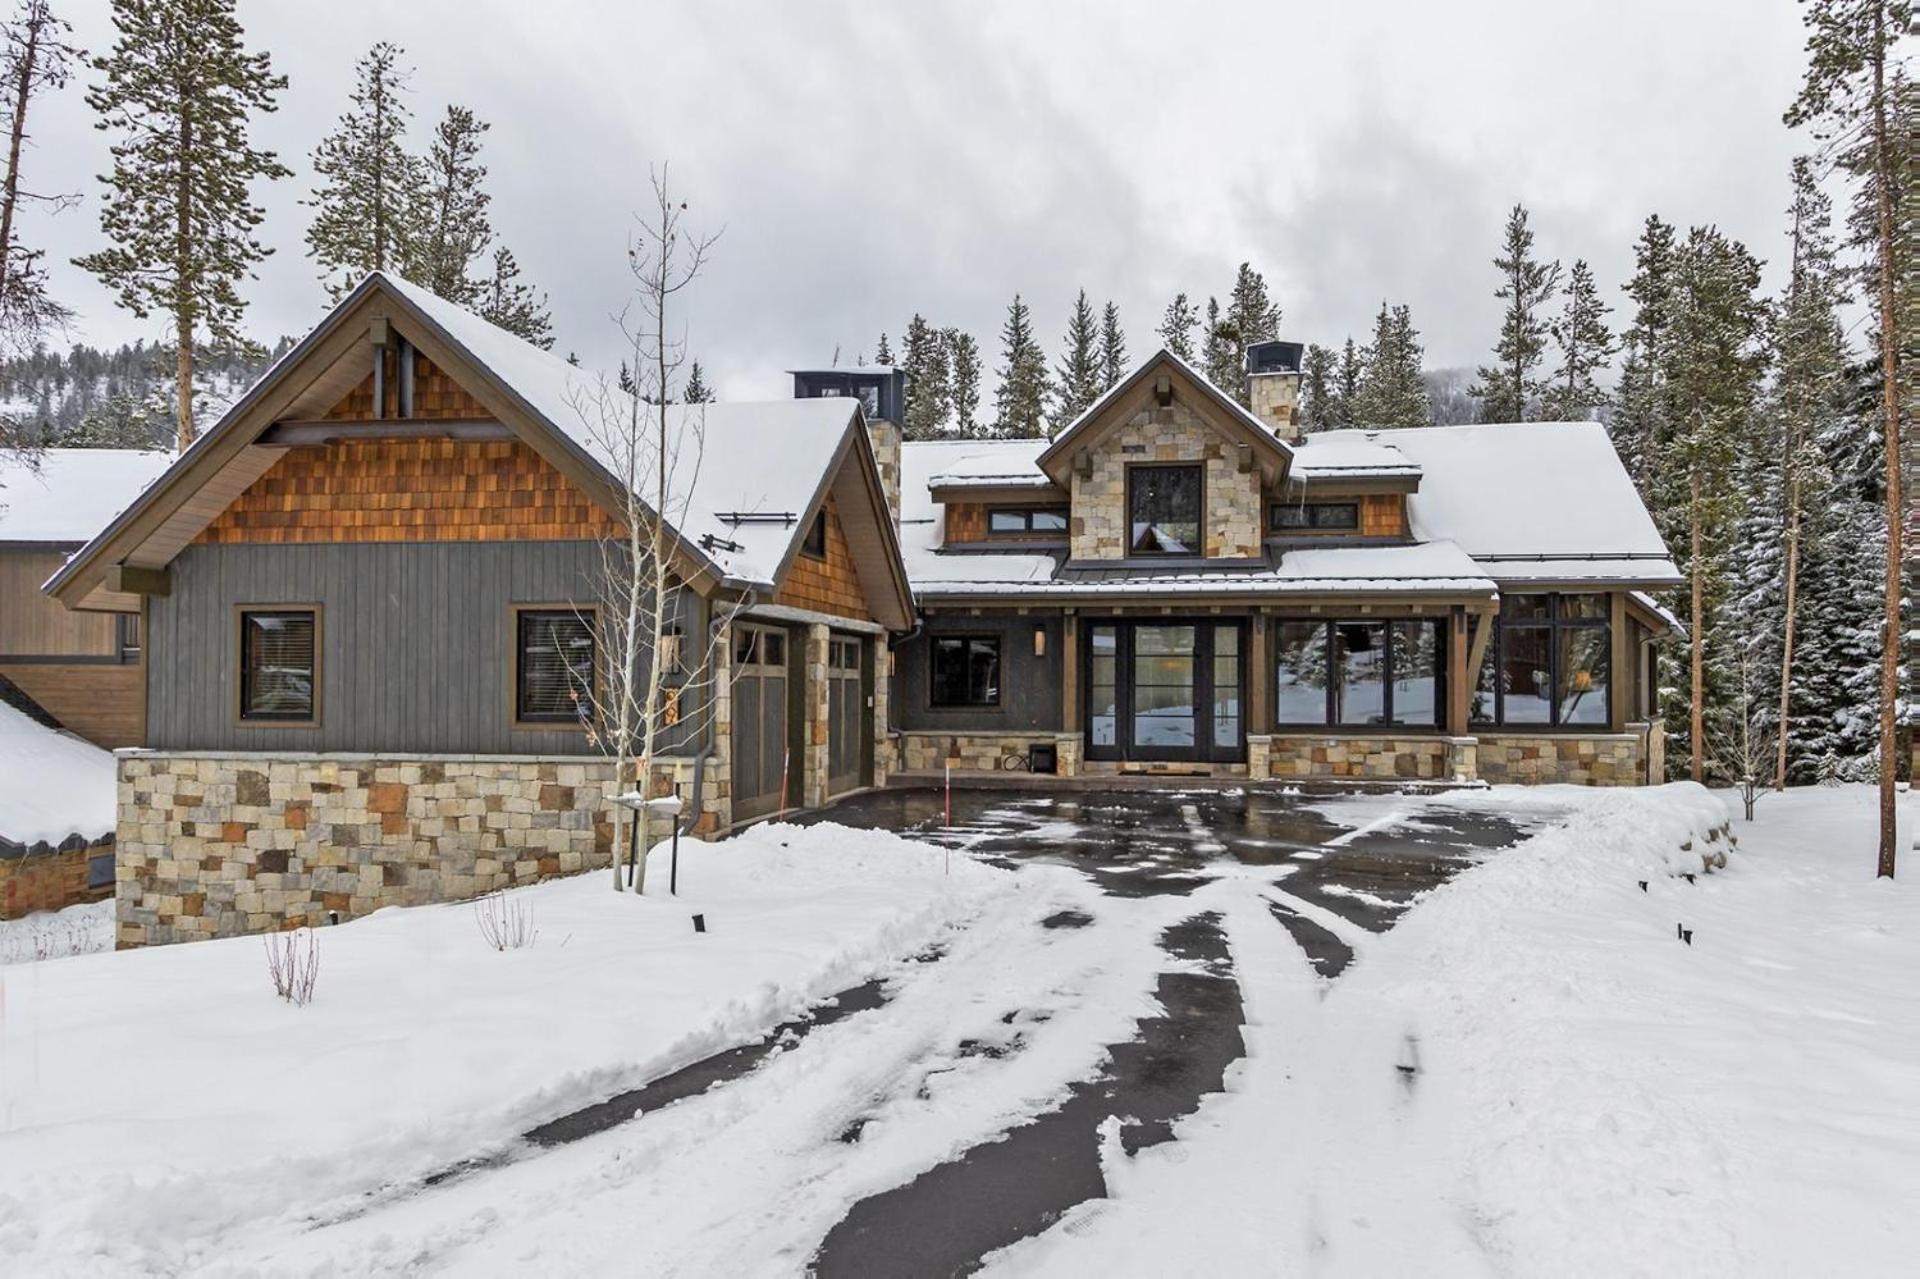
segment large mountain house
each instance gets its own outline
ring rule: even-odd
[[[1249,778],[1642,782],[1661,770],[1651,652],[1670,623],[1642,592],[1679,578],[1601,427],[1586,422],[1297,435],[1298,345],[1269,342],[1249,352],[1251,412],[1166,351],[1149,358],[1053,441],[901,442],[902,373],[889,367],[798,371],[792,400],[675,409],[674,576],[682,605],[665,676],[678,714],[650,788],[686,794],[688,829],[703,834],[861,789],[956,771],[1095,777],[1140,773]],[[144,747],[120,760],[118,941],[134,946],[351,917],[384,905],[437,901],[610,862],[610,773],[573,688],[602,679],[610,631],[596,576],[628,503],[587,410],[596,384],[580,371],[407,282],[375,274],[344,300],[202,439],[46,584],[67,609],[137,619],[144,642]]]

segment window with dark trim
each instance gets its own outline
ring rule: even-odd
[[[935,707],[962,708],[999,706],[1001,690],[1001,638],[996,635],[934,636],[931,641],[929,689],[931,705]]]
[[[140,661],[141,649],[140,614],[116,614],[116,638],[120,662],[124,664],[132,664]]]
[[[1611,636],[1609,598],[1604,594],[1514,594],[1505,597],[1477,679],[1470,710],[1471,722],[1482,725],[1603,728],[1610,722],[1610,678]]]
[[[1046,508],[993,508],[988,513],[988,533],[995,536],[1008,536],[1065,534],[1068,529],[1068,513],[1066,508],[1050,507]]]
[[[314,609],[276,609],[272,610],[246,610],[241,613],[241,638],[240,717],[246,721],[300,723],[316,720],[316,678],[317,617]]]
[[[1439,727],[1444,710],[1445,652],[1441,621],[1430,617],[1390,620],[1280,621],[1275,629],[1275,722],[1281,727],[1330,726],[1429,729]]]
[[[1205,549],[1202,537],[1202,466],[1195,465],[1138,465],[1128,469],[1129,553],[1136,555],[1202,555]]]
[[[1359,504],[1355,502],[1279,502],[1272,505],[1269,512],[1269,530],[1274,532],[1355,531],[1359,529]]]
[[[812,558],[819,559],[827,559],[827,517],[824,509],[816,513],[806,533],[801,545],[802,553]]]
[[[595,612],[590,609],[521,609],[516,617],[515,718],[520,723],[578,725],[591,719],[596,667]]]

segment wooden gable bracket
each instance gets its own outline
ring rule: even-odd
[[[143,568],[122,563],[109,566],[105,576],[105,588],[111,592],[140,596],[164,597],[170,595],[170,574],[167,568]]]
[[[1163,373],[1156,378],[1153,389],[1154,398],[1157,406],[1163,408],[1170,407],[1173,401],[1173,387],[1171,377]]]
[[[1090,479],[1093,471],[1093,458],[1090,450],[1082,449],[1076,455],[1074,461],[1075,472],[1083,479]]]
[[[1236,446],[1237,467],[1240,474],[1250,473],[1254,468],[1254,459],[1252,445],[1245,443],[1241,443]]]

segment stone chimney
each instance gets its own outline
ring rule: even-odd
[[[795,398],[855,398],[860,400],[886,501],[898,534],[901,517],[901,479],[905,372],[891,366],[865,366],[861,367],[792,371]]]
[[[1280,439],[1289,443],[1297,442],[1300,436],[1298,420],[1298,401],[1302,372],[1303,343],[1268,340],[1248,347],[1246,357],[1248,395],[1253,413]]]

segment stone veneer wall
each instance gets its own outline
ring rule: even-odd
[[[1384,736],[1357,734],[1277,735],[1249,737],[1249,776],[1253,778],[1296,779],[1426,780],[1451,781],[1475,778],[1475,739],[1426,735]]]
[[[120,757],[116,945],[121,948],[229,936],[350,919],[387,906],[459,900],[557,875],[609,865],[613,832],[604,798],[613,769],[604,760],[482,756],[329,756],[127,752]],[[692,760],[661,760],[649,791],[670,794],[675,778],[691,779]],[[724,781],[708,766],[706,808],[725,824]]]
[[[1561,734],[1530,736],[1482,734],[1479,738],[1479,777],[1491,784],[1567,783],[1581,785],[1640,785],[1646,780],[1647,745],[1639,733],[1622,734]]]
[[[87,902],[102,900],[114,893],[111,880],[101,887],[90,887],[89,866],[95,858],[114,856],[114,836],[108,836],[92,842],[77,836],[57,845],[41,842],[28,847],[0,839],[0,920],[16,919],[37,911],[52,911]]]
[[[1177,400],[1168,408],[1146,407],[1101,438],[1093,451],[1091,474],[1083,477],[1076,471],[1072,479],[1071,554],[1074,559],[1118,559],[1131,554],[1127,500],[1127,466],[1137,463],[1204,463],[1204,554],[1211,558],[1251,558],[1263,554],[1259,474],[1239,471],[1235,449],[1189,407]]]
[[[1062,776],[1077,776],[1081,770],[1082,740],[1081,734],[1036,731],[1025,733],[991,734],[964,734],[945,732],[908,732],[901,735],[902,769],[909,771],[942,771],[952,759],[956,770],[968,772],[1005,772],[1001,762],[1009,753],[1025,755],[1033,743],[1052,743],[1057,751],[1056,774]]]

